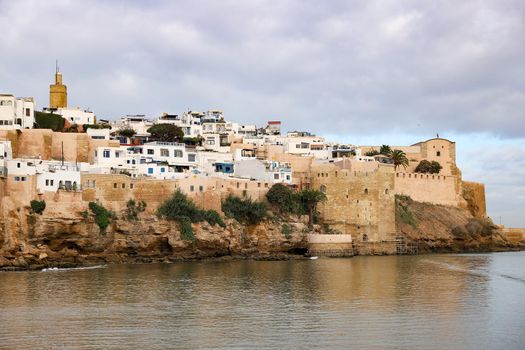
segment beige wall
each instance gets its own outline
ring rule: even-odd
[[[396,172],[395,177],[395,193],[397,194],[410,196],[414,201],[453,206],[458,206],[462,201],[460,195],[461,191],[456,190],[457,180],[456,176],[448,176],[432,174],[422,174],[414,173]]]
[[[462,185],[463,189],[463,197],[466,201],[467,207],[473,216],[480,218],[486,217],[486,207],[485,188],[484,184],[480,183],[470,182],[463,181]]]
[[[370,172],[354,172],[339,168],[332,164],[312,167],[312,188],[319,190],[324,190],[328,200],[319,206],[319,210],[322,217],[332,228],[344,234],[351,234],[357,241],[361,241],[365,233],[369,241],[394,240],[396,235],[395,230],[394,173],[381,171]]]
[[[13,157],[28,158],[34,158],[39,157],[45,160],[55,159],[59,161],[62,157],[62,143],[64,152],[64,160],[71,162],[94,162],[94,150],[100,146],[105,146],[118,147],[119,143],[115,140],[93,140],[85,133],[66,133],[54,132],[48,129],[28,129],[18,132],[14,131],[10,132],[0,132],[0,140],[11,140],[13,151]]]

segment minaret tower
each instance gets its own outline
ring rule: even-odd
[[[59,70],[58,61],[56,63],[55,84],[50,85],[50,97],[49,108],[54,109],[67,107],[67,86],[62,84],[62,75]]]

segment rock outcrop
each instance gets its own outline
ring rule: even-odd
[[[520,245],[508,241],[496,226],[487,218],[475,217],[469,208],[461,208],[417,202],[405,196],[396,196],[396,227],[398,234],[409,242],[416,244],[419,252],[477,252],[502,251],[520,249]]]
[[[0,227],[0,268],[38,268],[50,266],[73,266],[85,264],[139,262],[158,262],[213,258],[241,258],[274,259],[289,258],[305,252],[307,247],[306,234],[321,229],[315,225],[312,231],[307,227],[307,218],[292,218],[286,223],[292,230],[285,236],[282,232],[282,223],[277,220],[269,219],[255,226],[244,226],[233,220],[226,220],[226,227],[212,226],[206,222],[192,224],[196,240],[185,240],[181,238],[179,226],[176,222],[160,219],[153,215],[141,214],[138,220],[115,219],[104,232],[97,226],[92,215],[80,215],[58,216],[54,213],[41,215],[31,214],[29,208],[20,208],[11,211]]]

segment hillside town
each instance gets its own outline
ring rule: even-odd
[[[30,97],[22,98],[7,94],[0,95],[0,195],[0,207],[5,217],[7,211],[26,206],[33,200],[45,200],[49,207],[55,205],[63,211],[81,211],[89,202],[96,201],[115,211],[121,210],[129,200],[144,201],[152,213],[175,189],[179,189],[201,207],[220,211],[222,200],[231,194],[263,201],[267,192],[274,184],[282,184],[294,190],[315,189],[325,194],[327,199],[318,208],[320,216],[333,232],[350,235],[353,240],[365,243],[394,242],[398,234],[395,221],[395,195],[407,196],[416,201],[469,209],[475,217],[486,217],[484,188],[482,184],[464,181],[456,162],[455,142],[438,137],[405,146],[383,145],[368,146],[336,143],[307,131],[283,131],[284,120],[270,120],[263,127],[229,120],[222,110],[195,111],[189,110],[179,114],[164,113],[153,118],[142,115],[126,115],[114,120],[99,119],[92,110],[70,107],[67,102],[67,88],[57,67],[54,81],[49,90],[49,105],[37,112],[36,101]]]

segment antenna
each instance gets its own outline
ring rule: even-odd
[[[57,74],[59,70],[58,65],[58,60],[56,60],[56,72]]]

